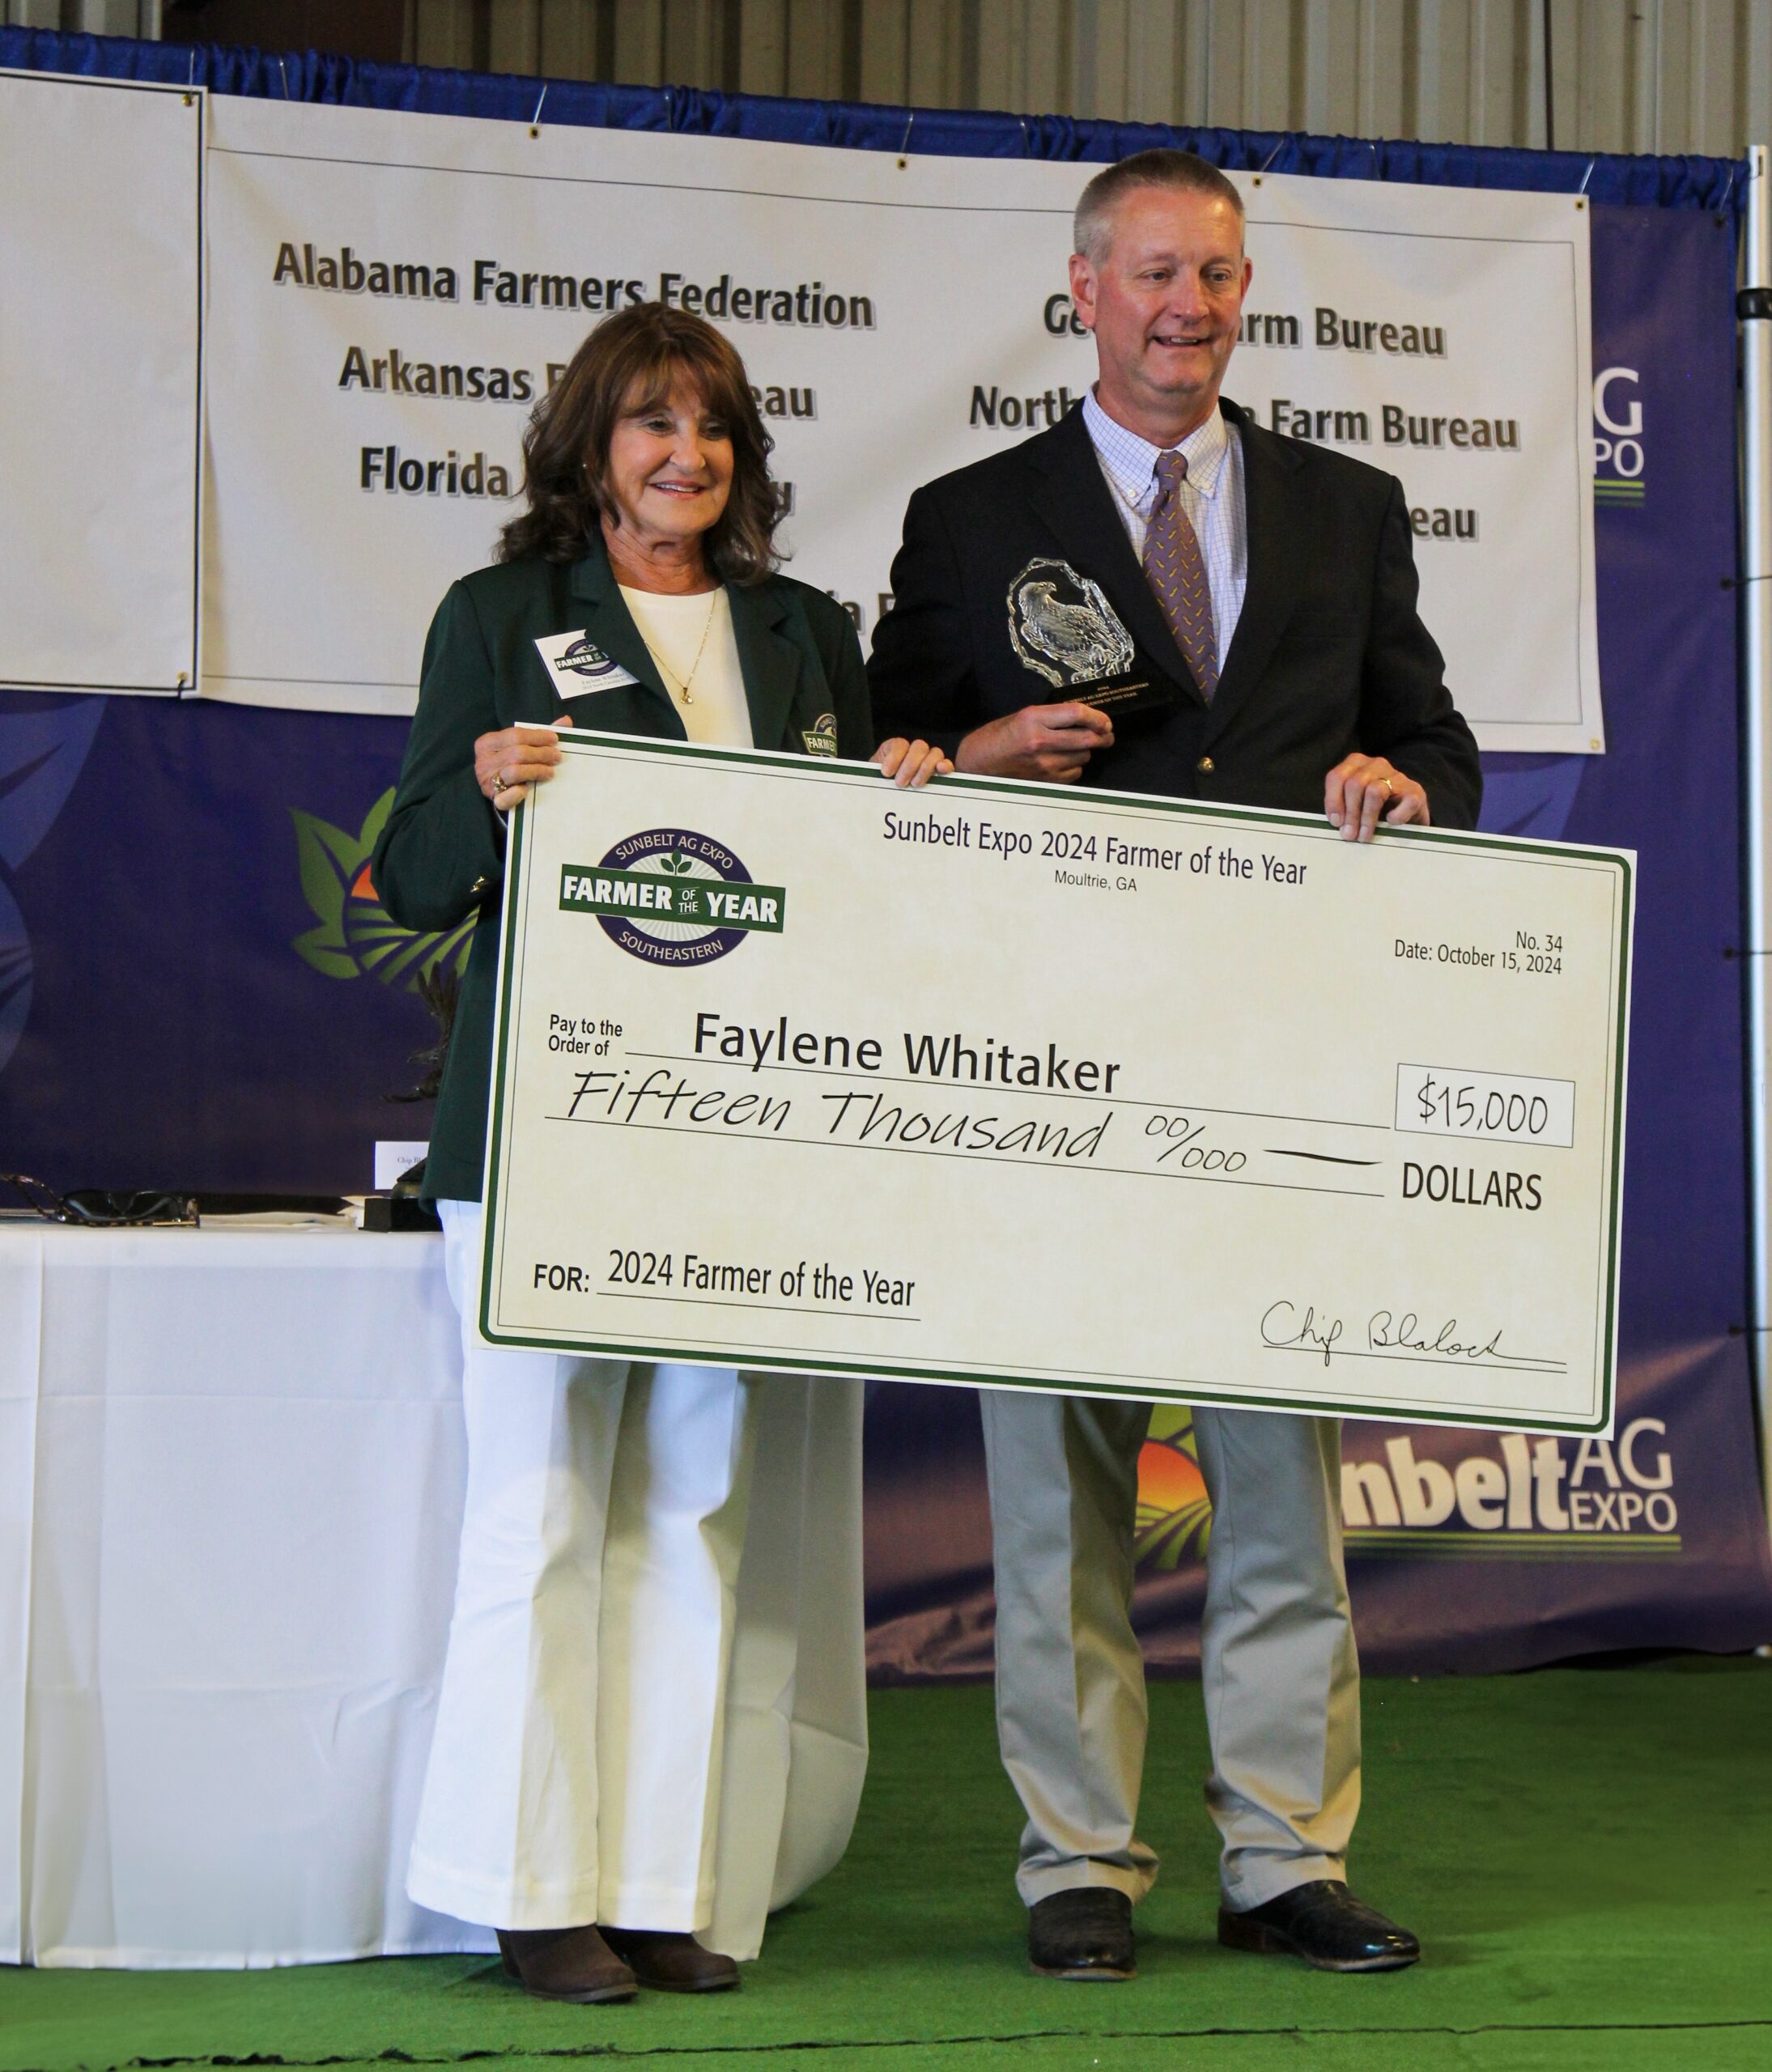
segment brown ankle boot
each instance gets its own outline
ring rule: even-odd
[[[738,1968],[733,1959],[703,1947],[691,1933],[652,1931],[606,1927],[601,1931],[609,1947],[627,1963],[640,1985],[649,1989],[681,1993],[702,1993],[736,1989],[740,1982]]]
[[[507,1972],[534,1997],[576,2003],[589,2003],[631,2000],[638,1989],[635,1972],[612,1951],[597,1928],[589,1925],[560,1930],[527,1931],[501,1929],[495,1931]]]

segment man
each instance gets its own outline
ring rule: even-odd
[[[1083,405],[1051,430],[916,493],[869,669],[877,719],[887,735],[926,737],[967,771],[1325,813],[1347,840],[1369,841],[1380,821],[1471,826],[1481,799],[1477,749],[1442,681],[1443,658],[1419,618],[1409,516],[1400,483],[1364,464],[1264,431],[1219,393],[1251,274],[1235,187],[1192,154],[1145,151],[1098,174],[1078,204],[1069,278],[1077,312],[1095,339],[1099,380]],[[1340,1540],[1339,1428],[1334,1421],[1202,1408],[1194,1414],[1200,1461],[1213,1509],[1200,1653],[1213,1762],[1206,1797],[1222,1840],[1220,1941],[1340,1970],[1392,1969],[1415,1961],[1416,1938],[1349,1894],[1343,1864],[1360,1794],[1358,1670]],[[1135,1832],[1146,1722],[1142,1663],[1129,1620],[1137,1466],[1149,1408],[1111,1401],[987,1391],[982,1399],[995,1548],[1000,1746],[1026,1812],[1018,1876],[1035,1970],[1066,1979],[1129,1979],[1136,1968],[1130,1908],[1154,1882],[1156,1858]],[[1169,703],[1114,721],[1064,690],[1147,684]]]

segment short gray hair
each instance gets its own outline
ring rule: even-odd
[[[1090,180],[1078,202],[1073,219],[1073,250],[1096,266],[1104,261],[1110,247],[1111,214],[1125,196],[1138,188],[1154,188],[1206,194],[1230,204],[1240,223],[1244,216],[1243,201],[1236,187],[1222,172],[1192,152],[1163,146],[1139,152],[1108,166]]]

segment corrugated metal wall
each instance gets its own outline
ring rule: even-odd
[[[1772,0],[408,0],[408,53],[419,62],[648,84],[683,83],[765,93],[1538,147],[1546,143],[1545,10],[1549,5],[1551,139],[1559,149],[1730,154],[1772,136]]]
[[[36,28],[75,32],[106,34],[157,40],[161,33],[162,0],[0,0],[0,25]]]
[[[644,84],[679,83],[762,93],[1319,133],[1593,151],[1729,155],[1772,138],[1772,0],[406,0],[405,56],[422,63]],[[151,36],[159,35],[162,0],[0,0],[0,22]],[[186,28],[226,38],[227,8],[217,6]],[[1552,91],[1546,100],[1547,15]]]

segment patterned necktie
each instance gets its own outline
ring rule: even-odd
[[[1160,453],[1156,462],[1158,490],[1148,525],[1143,556],[1145,571],[1203,698],[1209,703],[1215,691],[1218,673],[1217,640],[1210,592],[1197,537],[1182,503],[1179,487],[1187,472],[1186,456],[1171,450]]]

